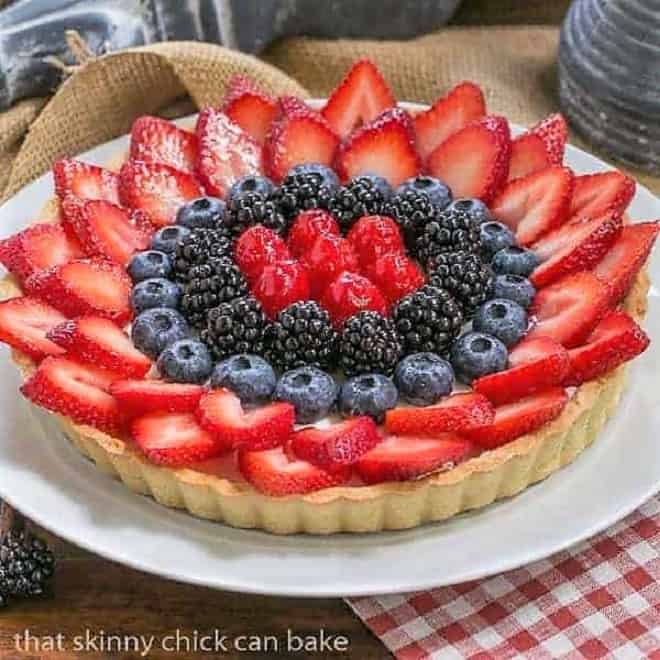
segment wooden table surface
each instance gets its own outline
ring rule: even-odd
[[[237,642],[241,636],[259,635],[261,644],[266,643],[265,635],[276,636],[283,648],[288,634],[318,638],[322,629],[328,634],[346,636],[348,648],[344,653],[274,653],[269,651],[250,653],[230,652],[216,655],[223,657],[349,657],[365,660],[389,656],[383,646],[351,612],[349,607],[339,599],[314,600],[243,595],[184,585],[146,575],[102,559],[48,535],[58,558],[54,598],[16,604],[0,614],[0,658],[60,658],[78,657],[101,658],[139,658],[139,653],[122,653],[101,649],[100,642],[113,643],[111,635],[155,637],[154,649],[164,644],[169,649],[178,628],[181,652],[177,657],[195,658],[216,657],[211,653],[186,652],[185,643],[194,643],[195,637],[218,631],[227,637],[226,643]],[[529,0],[523,3],[518,0],[466,0],[454,20],[461,24],[531,23],[559,23],[569,1]],[[149,658],[176,657],[162,650],[151,652]],[[86,645],[85,653],[75,654],[76,645]]]

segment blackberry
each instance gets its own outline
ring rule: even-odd
[[[431,260],[441,254],[446,252],[465,251],[477,254],[481,252],[481,245],[480,228],[466,212],[454,209],[442,211],[430,222],[423,227],[416,239],[414,252],[423,265],[428,266]]]
[[[466,319],[473,315],[475,309],[489,298],[493,292],[494,276],[492,270],[475,254],[464,251],[441,253],[429,263],[428,283],[433,286],[447,290],[457,301],[461,306]]]
[[[435,218],[437,211],[427,194],[418,190],[408,189],[395,194],[384,206],[382,214],[392,217],[400,226],[409,249],[413,250],[415,246],[415,241],[425,226]]]
[[[213,258],[218,257],[230,256],[232,252],[232,241],[226,229],[195,229],[181,239],[176,245],[173,260],[174,279],[185,283],[189,278],[189,272],[193,266],[204,264]]]
[[[257,192],[247,192],[235,197],[228,203],[225,224],[234,235],[238,236],[246,229],[257,224],[261,224],[281,235],[285,234],[288,227],[287,221],[279,211],[276,203]]]
[[[392,194],[391,188],[385,179],[365,175],[353,178],[347,185],[340,188],[330,202],[329,210],[339,222],[344,233],[348,232],[355,221],[364,216],[381,214],[385,204]]]
[[[464,320],[460,304],[445,290],[428,284],[402,298],[394,307],[392,311],[393,323],[403,343],[405,355],[421,352],[430,352],[442,355],[461,330]]]
[[[301,366],[309,365],[324,370],[332,369],[336,361],[338,335],[332,326],[328,312],[314,301],[294,302],[279,313],[277,320],[268,328],[266,354],[269,361],[276,366],[285,371]]]
[[[268,326],[268,321],[259,302],[253,296],[247,295],[229,302],[225,302],[208,311],[206,327],[201,331],[201,337],[216,358],[223,359],[229,356],[240,353],[249,353],[259,355],[263,355],[265,351],[265,333]]]
[[[385,375],[391,375],[402,354],[402,343],[392,322],[376,312],[370,311],[364,311],[356,314],[347,320],[342,330],[339,342],[340,365],[346,375],[350,377],[365,373],[377,373]]]
[[[201,327],[205,325],[208,311],[222,303],[231,301],[246,294],[248,289],[247,283],[238,266],[228,257],[213,258],[206,263],[194,266],[187,272],[187,279],[180,305],[180,311],[192,326]]]
[[[287,174],[274,197],[280,211],[288,221],[294,219],[300,211],[314,208],[328,209],[337,188],[334,182],[330,181],[319,172],[313,171],[299,171]]]

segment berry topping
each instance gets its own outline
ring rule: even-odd
[[[456,197],[476,197],[488,203],[507,180],[511,147],[509,127],[506,119],[496,116],[486,116],[466,126],[452,135],[442,143],[430,154],[427,167],[430,174],[446,183]]]
[[[165,348],[176,341],[187,338],[190,334],[189,326],[185,320],[176,310],[168,308],[151,308],[141,313],[134,321],[131,328],[131,338],[136,348],[155,360]]]
[[[378,215],[369,215],[360,218],[353,226],[346,237],[359,257],[361,269],[367,269],[373,265],[377,265],[379,260],[386,255],[392,253],[403,253],[405,249],[399,226],[392,218]]]
[[[194,133],[179,128],[171,122],[161,118],[150,116],[141,116],[134,122],[131,131],[130,158],[138,161],[163,163],[179,170],[190,172],[194,171],[197,154],[197,139]]]
[[[170,383],[159,380],[139,380],[127,379],[113,382],[110,387],[110,392],[118,402],[124,416],[132,418],[155,412],[194,412],[204,391],[201,386],[190,384]]]
[[[212,108],[205,108],[198,116],[196,131],[199,143],[199,150],[196,171],[208,193],[215,196],[224,197],[235,182],[244,176],[260,174],[262,169],[262,147],[244,130],[224,113]]]
[[[274,319],[280,311],[292,303],[310,298],[310,282],[306,270],[298,261],[291,259],[279,261],[264,267],[261,274],[254,284],[252,291],[261,304],[266,314],[270,319]]]
[[[300,257],[310,249],[318,237],[324,234],[336,236],[340,236],[340,229],[338,224],[334,217],[329,213],[321,209],[311,209],[302,212],[297,216],[288,233],[287,242],[292,255],[296,257]]]
[[[358,270],[358,258],[350,242],[343,238],[327,234],[320,234],[310,249],[301,258],[301,264],[307,272],[310,285],[311,298],[319,299],[329,284],[335,280],[338,275],[344,271],[349,271],[353,272]]]
[[[473,450],[472,443],[453,433],[443,433],[433,438],[387,436],[375,447],[360,458],[356,465],[357,472],[365,483],[370,484],[392,481],[406,481],[415,479],[443,469],[448,469],[469,456]]]
[[[435,218],[437,210],[426,193],[414,190],[408,190],[401,193],[395,194],[383,208],[384,215],[393,218],[400,227],[409,248],[414,251],[416,237],[422,232],[425,225]]]
[[[499,251],[505,248],[515,246],[516,244],[516,238],[512,231],[504,224],[494,220],[490,220],[480,224],[480,236],[483,254],[490,259]]]
[[[380,176],[372,175],[363,175],[352,178],[344,187],[339,189],[330,202],[329,208],[333,216],[337,218],[344,232],[348,231],[359,218],[380,214],[384,206],[391,197],[393,193],[392,189],[387,180]]]
[[[505,274],[494,277],[493,296],[496,298],[505,298],[515,302],[525,309],[530,306],[536,293],[536,290],[529,280],[519,275]]]
[[[184,203],[203,195],[203,190],[194,176],[161,163],[147,163],[129,160],[122,166],[119,176],[119,196],[123,205],[143,212],[154,226],[159,227],[175,223],[177,211]]]
[[[190,229],[203,228],[214,228],[222,224],[225,214],[225,203],[219,198],[206,196],[194,199],[182,205],[178,211],[176,217],[176,224]]]
[[[636,185],[634,180],[617,171],[609,171],[594,174],[584,175],[576,177],[569,213],[572,218],[596,218],[605,214],[621,215],[626,209],[634,196]]]
[[[402,399],[416,406],[425,406],[434,404],[442,397],[449,395],[452,391],[454,383],[454,373],[450,364],[435,353],[424,352],[411,354],[400,361],[395,370],[394,379]]]
[[[509,347],[517,343],[527,332],[528,324],[527,315],[523,307],[511,300],[495,298],[486,302],[477,310],[473,320],[473,329],[478,332],[489,334],[498,338],[505,346]]]
[[[527,277],[536,269],[540,262],[539,256],[534,252],[530,250],[516,246],[511,246],[502,249],[495,253],[491,262],[491,267],[496,274],[512,274]]]
[[[250,227],[260,224],[280,234],[285,234],[288,227],[288,221],[279,210],[275,201],[255,192],[251,193],[245,193],[234,196],[229,203],[225,220],[225,224],[231,231],[232,235],[239,235]]]
[[[246,194],[255,194],[259,195],[264,199],[269,199],[275,193],[276,189],[272,181],[266,177],[258,175],[248,175],[237,180],[231,187],[226,197],[227,204],[230,204],[233,200]]]
[[[495,408],[495,416],[491,425],[476,429],[467,433],[468,437],[484,449],[494,449],[516,438],[535,431],[559,416],[568,401],[568,397],[564,389],[560,387],[552,387],[517,401],[501,405]]]
[[[70,195],[86,199],[102,199],[115,204],[119,204],[119,184],[117,175],[113,172],[98,166],[75,160],[67,159],[60,159],[53,164],[53,172],[55,191],[59,198],[63,199]]]
[[[286,372],[279,380],[274,391],[274,400],[290,402],[295,409],[296,422],[302,424],[312,423],[326,416],[334,407],[338,392],[338,387],[332,376],[314,367],[304,366]]]
[[[187,282],[191,277],[191,272],[194,266],[204,266],[215,258],[230,257],[232,253],[233,243],[225,228],[219,229],[196,229],[184,236],[176,245],[173,257],[173,263],[175,278],[182,282]]]
[[[507,366],[508,358],[506,346],[500,340],[493,336],[479,332],[470,332],[461,336],[453,345],[451,349],[451,361],[458,379],[465,383],[470,383],[475,379],[490,373],[494,373],[504,370]]]
[[[166,380],[181,383],[203,384],[210,375],[213,368],[213,361],[210,351],[204,343],[193,339],[181,339],[167,346],[161,353],[157,362],[158,371]]]
[[[367,270],[368,277],[381,291],[389,304],[394,304],[404,297],[420,288],[425,282],[424,276],[417,264],[402,253],[396,252],[387,254],[377,259]]]
[[[361,416],[367,416],[372,418],[378,423],[383,422],[386,411],[395,407],[398,401],[398,391],[391,379],[381,374],[373,373],[359,375],[349,379],[342,385],[339,395],[339,410],[344,417]]]
[[[335,172],[329,166],[318,163],[305,163],[292,168],[287,174],[275,195],[279,208],[286,218],[290,219],[295,217],[302,211],[314,209],[327,209],[332,199],[339,187],[339,180]]]
[[[227,116],[260,144],[264,143],[269,129],[277,114],[277,105],[276,100],[262,92],[254,81],[248,77],[236,74],[232,77],[227,86],[227,90],[222,109]]]
[[[131,306],[134,314],[139,314],[147,309],[158,307],[166,307],[176,309],[181,302],[182,292],[180,285],[170,280],[163,278],[150,278],[140,282],[133,287],[130,298]]]
[[[372,121],[355,130],[339,148],[337,155],[337,169],[342,180],[346,181],[359,175],[371,174],[383,177],[395,188],[405,180],[416,175],[419,169],[419,160],[414,148],[414,139],[410,116],[403,110],[396,108],[385,112]]]
[[[150,247],[154,250],[163,252],[172,257],[175,253],[177,244],[192,233],[189,228],[178,225],[173,225],[161,228],[153,234]]]
[[[110,370],[127,377],[143,377],[151,367],[151,361],[135,347],[123,330],[110,320],[101,317],[87,316],[65,321],[47,331],[47,338],[66,350],[69,357]]]
[[[394,325],[391,320],[374,311],[362,311],[352,316],[344,323],[339,342],[340,365],[347,377],[369,373],[377,373],[391,375],[402,354],[403,347]]]
[[[65,320],[64,315],[54,308],[43,302],[30,297],[17,297],[0,302],[0,340],[15,349],[35,360],[39,360],[48,355],[56,355],[63,354],[64,350],[47,338],[48,331]]]
[[[452,193],[448,186],[438,179],[433,177],[424,175],[415,177],[404,181],[397,189],[397,194],[405,193],[409,190],[416,192],[421,192],[427,195],[434,207],[438,210],[444,210],[452,201]]]
[[[276,376],[272,367],[262,358],[256,355],[243,353],[235,355],[217,364],[213,370],[210,380],[210,386],[214,388],[227,388],[236,394],[244,405],[260,404],[270,400],[276,385]]]
[[[373,421],[367,417],[358,417],[320,429],[312,427],[303,429],[294,433],[287,448],[299,459],[305,460],[318,467],[331,470],[342,466],[354,464],[363,455],[379,443],[381,439]]]
[[[474,198],[459,198],[450,203],[445,209],[450,212],[460,211],[469,215],[475,223],[480,225],[494,219],[488,207],[480,199]]]
[[[387,315],[388,308],[385,298],[378,288],[365,277],[351,272],[343,272],[327,287],[320,301],[321,305],[329,312],[333,323],[336,329],[340,329],[347,319],[361,311],[371,310],[377,312],[383,316]]]
[[[283,180],[291,168],[299,164],[316,163],[330,166],[332,162],[339,140],[325,119],[317,112],[313,110],[302,100],[294,97],[281,97],[278,102],[279,114],[272,125],[264,145],[264,157],[267,174],[277,183]]]
[[[271,229],[260,225],[256,225],[244,231],[235,244],[234,255],[236,262],[248,281],[255,281],[260,276],[267,265],[272,265],[279,261],[291,259],[291,255],[287,246],[283,239]]]
[[[197,416],[201,425],[211,433],[224,445],[237,449],[256,450],[267,449],[281,445],[288,439],[293,430],[295,413],[292,405],[285,402],[274,403],[247,411],[243,409],[239,397],[227,389],[218,389],[205,393],[200,400]]]
[[[166,278],[170,276],[172,272],[172,263],[170,257],[165,253],[153,250],[148,250],[134,255],[128,264],[127,271],[134,283],[153,278]]]

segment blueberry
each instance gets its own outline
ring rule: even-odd
[[[511,300],[503,298],[495,298],[486,302],[477,310],[473,320],[473,330],[496,336],[507,347],[514,345],[526,334],[528,326],[527,313],[519,304]]]
[[[131,337],[133,342],[138,349],[152,358],[156,358],[165,348],[176,341],[186,338],[190,335],[190,330],[186,321],[177,311],[170,308],[151,308],[141,313],[133,322],[131,330]]]
[[[512,274],[526,276],[530,275],[535,268],[539,265],[540,261],[537,255],[531,251],[520,247],[512,246],[499,250],[494,256],[491,263],[493,271],[497,274]]]
[[[224,387],[235,392],[243,404],[257,404],[269,400],[275,388],[277,379],[274,371],[270,364],[262,358],[256,355],[242,353],[235,355],[217,364],[214,369],[210,381],[211,387]]]
[[[404,193],[410,190],[425,193],[429,198],[434,207],[439,210],[445,209],[452,201],[452,193],[450,188],[439,179],[429,176],[418,176],[405,180],[397,189],[396,193]]]
[[[199,340],[193,339],[183,339],[170,344],[160,355],[157,362],[158,371],[165,379],[176,382],[202,384],[207,380],[213,369],[213,359],[207,346]]]
[[[359,416],[366,415],[372,417],[378,423],[382,422],[386,411],[395,407],[398,400],[398,391],[392,380],[381,374],[363,374],[347,380],[342,386],[339,395],[339,410],[343,416]]]
[[[467,213],[473,220],[479,224],[486,222],[494,218],[485,203],[476,198],[460,198],[455,200],[449,205],[448,210],[458,210]]]
[[[225,212],[225,202],[219,198],[206,196],[194,199],[188,202],[179,208],[176,218],[176,224],[192,229],[199,228],[213,228],[218,226],[222,222]]]
[[[506,346],[496,337],[480,332],[470,332],[458,338],[451,348],[451,361],[458,378],[462,381],[469,384],[472,380],[484,375],[504,370],[507,366],[508,356]]]
[[[339,178],[332,168],[322,164],[316,163],[304,163],[295,166],[290,169],[287,176],[292,176],[304,174],[318,174],[321,178],[324,185],[332,191],[334,191],[339,188]]]
[[[480,235],[483,252],[490,257],[500,250],[512,246],[516,244],[515,234],[504,224],[496,221],[485,221],[480,228]]]
[[[159,229],[153,236],[151,244],[151,249],[163,252],[169,255],[173,255],[176,249],[177,243],[190,234],[191,230],[187,227],[176,225],[171,225]]]
[[[255,193],[260,195],[264,198],[269,198],[275,191],[275,186],[271,180],[262,176],[250,175],[238,179],[231,187],[227,195],[226,201],[229,205],[233,199],[247,193]]]
[[[423,352],[409,355],[398,364],[395,370],[394,379],[402,398],[414,405],[420,406],[431,405],[443,396],[450,394],[454,383],[454,373],[450,364],[435,353]]]
[[[296,422],[301,423],[311,423],[323,417],[330,412],[335,402],[338,392],[338,386],[330,375],[314,367],[304,366],[286,372],[280,379],[276,386],[274,393],[274,400],[287,401],[294,405],[296,412]]]
[[[127,270],[133,282],[138,282],[146,279],[163,277],[167,278],[172,271],[172,264],[170,258],[166,253],[155,250],[141,251],[132,257],[128,265]]]
[[[394,193],[394,192],[389,182],[382,176],[371,174],[362,174],[355,177],[353,179],[368,180],[374,187],[374,188],[380,192],[384,200],[388,200]]]
[[[182,293],[181,287],[176,283],[170,280],[163,278],[151,278],[137,283],[132,290],[130,300],[133,311],[138,314],[147,309],[156,307],[177,308],[181,299]]]
[[[524,308],[529,307],[536,293],[536,289],[528,279],[519,275],[506,274],[496,276],[494,284],[494,297],[499,298],[505,298],[515,301]]]

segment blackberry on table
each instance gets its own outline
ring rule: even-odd
[[[428,284],[402,298],[394,307],[392,311],[393,323],[402,341],[405,355],[421,352],[432,352],[441,355],[448,349],[452,341],[460,333],[464,318],[461,307],[448,291]]]
[[[445,252],[465,251],[479,254],[481,246],[480,228],[468,214],[460,210],[446,210],[437,214],[435,218],[423,227],[416,238],[414,251],[417,257],[423,265],[428,266],[431,260]]]
[[[236,196],[228,203],[225,224],[236,237],[249,227],[260,224],[282,235],[286,233],[288,226],[287,220],[280,212],[276,203],[257,192],[248,192]]]
[[[391,188],[386,180],[381,177],[362,175],[354,178],[344,186],[340,188],[330,202],[329,210],[338,221],[345,234],[360,217],[381,214],[384,206],[392,194]]]
[[[208,311],[222,303],[231,301],[246,294],[248,290],[247,282],[239,268],[230,257],[211,258],[208,262],[192,267],[187,274],[187,278],[180,304],[180,311],[192,326],[201,327],[205,325]]]
[[[265,334],[269,323],[261,306],[257,299],[249,294],[231,301],[223,303],[208,311],[206,326],[201,333],[201,337],[216,358],[221,359],[239,353],[249,353],[259,355],[263,355],[265,351]]]
[[[340,336],[339,345],[340,365],[346,375],[350,377],[365,373],[379,373],[387,376],[391,375],[402,354],[402,344],[392,321],[373,311],[364,311],[356,314],[348,319],[345,323]]]
[[[328,312],[313,300],[293,303],[280,312],[276,321],[268,328],[266,353],[268,360],[276,366],[285,371],[301,366],[313,366],[326,371],[333,367],[336,361],[338,335],[333,328]]]
[[[429,265],[428,283],[433,286],[447,290],[457,301],[461,306],[466,318],[473,315],[475,309],[490,297],[493,290],[494,276],[492,270],[475,254],[464,251],[442,253],[432,259]]]
[[[193,266],[204,264],[212,258],[230,256],[232,252],[233,244],[232,240],[226,229],[196,229],[185,236],[177,243],[173,259],[174,278],[182,283],[189,279],[189,272]]]
[[[427,194],[418,190],[408,189],[393,195],[389,202],[384,205],[382,214],[393,218],[400,226],[409,249],[414,249],[417,237],[425,226],[435,218],[437,210]]]
[[[306,170],[299,170],[295,169],[284,178],[274,197],[280,211],[289,222],[300,212],[308,209],[317,208],[328,209],[331,201],[338,187],[337,183],[318,172],[310,169]]]

